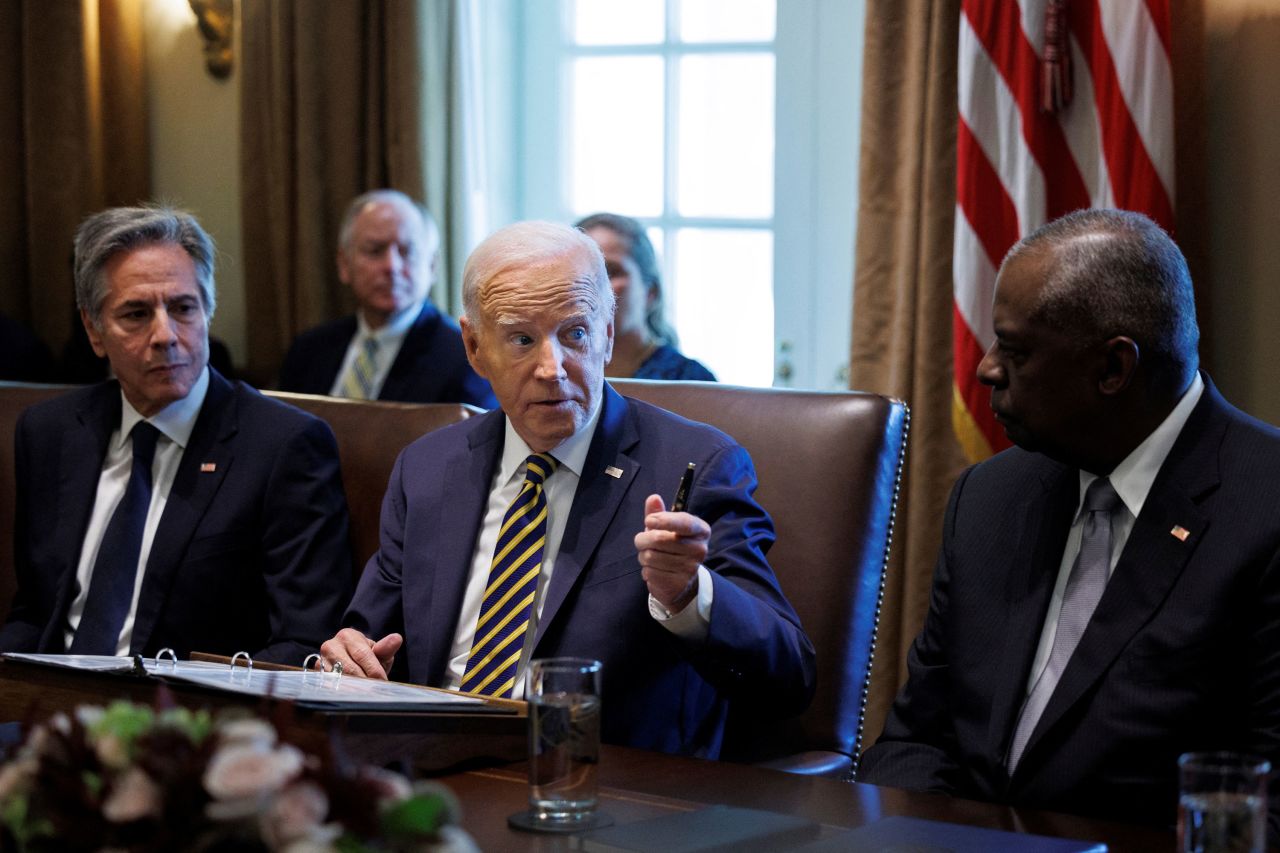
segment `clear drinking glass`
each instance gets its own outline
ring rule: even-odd
[[[550,658],[531,661],[529,666],[525,697],[528,703],[529,725],[529,746],[530,816],[533,823],[551,830],[593,824],[597,803],[597,772],[600,738],[600,684],[602,664],[598,661],[579,658]]]
[[[1264,853],[1266,844],[1267,778],[1271,770],[1270,762],[1258,757],[1229,752],[1186,753],[1179,758],[1180,798],[1179,802],[1178,849],[1184,853]]]

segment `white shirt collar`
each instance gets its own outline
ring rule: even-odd
[[[393,315],[386,324],[377,329],[373,329],[366,321],[362,312],[357,309],[356,313],[359,339],[372,338],[381,345],[388,343],[391,339],[401,338],[406,334],[415,322],[425,303],[425,299],[416,302]]]
[[[1174,408],[1159,426],[1108,475],[1112,485],[1127,510],[1136,518],[1140,513],[1154,481],[1159,471],[1204,391],[1204,382],[1197,371],[1192,383]],[[1080,496],[1077,508],[1077,521],[1082,507],[1086,489],[1098,476],[1080,469]]]
[[[185,449],[195,425],[209,386],[209,369],[207,364],[186,396],[170,404],[150,418],[143,418],[125,397],[122,390],[122,413],[120,433],[116,438],[117,445],[122,446],[137,422],[146,420],[177,445]]]
[[[550,451],[561,467],[570,471],[577,477],[581,477],[588,451],[604,405],[602,387],[600,400],[593,415],[581,429]],[[500,466],[498,483],[505,483],[510,480],[533,452],[515,430],[509,418],[504,415],[505,425],[505,437],[503,454]]]

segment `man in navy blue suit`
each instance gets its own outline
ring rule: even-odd
[[[337,265],[340,280],[351,288],[357,304],[356,313],[307,330],[295,339],[282,364],[278,383],[280,390],[357,398],[426,403],[454,401],[491,409],[496,405],[489,384],[474,373],[466,360],[458,325],[434,306],[428,297],[436,274],[440,236],[435,220],[405,194],[392,190],[375,190],[353,199],[340,226]]]
[[[17,427],[15,557],[18,587],[12,610],[0,631],[0,650],[153,655],[161,648],[229,654],[245,650],[258,659],[297,664],[327,636],[350,594],[352,584],[347,513],[334,437],[325,422],[225,379],[208,366],[208,323],[215,307],[213,242],[191,215],[163,207],[114,208],[87,218],[76,235],[76,300],[92,348],[109,362],[116,379],[69,392],[24,411]]]
[[[753,711],[795,714],[808,703],[814,684],[813,649],[764,557],[775,536],[770,518],[751,496],[757,482],[748,453],[724,433],[615,393],[603,380],[612,349],[614,300],[600,250],[588,236],[562,225],[523,222],[499,231],[478,247],[465,266],[462,332],[471,364],[492,382],[502,409],[428,435],[408,447],[397,461],[383,504],[381,548],[367,566],[340,632],[321,649],[328,662],[342,662],[345,672],[383,678],[391,671],[420,683],[520,698],[528,659],[574,655],[603,661],[603,737],[612,742],[676,753],[717,757],[730,703],[749,703]],[[542,491],[531,512],[542,526],[516,545],[506,545],[523,494]],[[685,509],[667,508],[661,494],[674,494],[690,461],[697,466]],[[503,562],[514,552],[528,558],[518,567],[529,585],[509,590]],[[500,617],[490,610],[518,599],[522,607]]]
[[[876,744],[862,756],[858,781],[1069,812],[1169,825],[1178,803],[1177,758],[1186,751],[1232,750],[1280,760],[1280,432],[1232,408],[1198,369],[1198,333],[1190,274],[1180,250],[1154,222],[1137,213],[1088,209],[1047,224],[1014,247],[1000,267],[993,308],[995,340],[978,367],[979,378],[992,388],[991,408],[1016,446],[964,472],[950,496],[926,624],[908,654],[909,677]],[[1280,816],[1273,784],[1270,814],[1273,838]]]

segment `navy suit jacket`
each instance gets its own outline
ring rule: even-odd
[[[1280,432],[1227,405],[1206,377],[1205,391],[1160,470],[1099,603],[1011,778],[1004,760],[1027,687],[1027,680],[1078,499],[1078,470],[1014,447],[962,474],[950,497],[927,620],[909,655],[909,676],[878,741],[862,758],[859,781],[1113,818],[1167,824],[1174,819],[1177,802],[1177,757],[1185,751],[1238,750],[1280,761]],[[1274,832],[1278,813],[1274,787],[1270,815]]]
[[[814,650],[764,557],[774,538],[772,521],[754,499],[755,473],[747,452],[723,433],[638,401],[623,398],[606,385],[602,412],[574,499],[534,640],[533,657],[574,656],[603,661],[603,740],[673,753],[717,757],[731,700],[780,715],[799,712],[807,705],[814,685]],[[396,463],[383,504],[381,546],[366,568],[344,622],[375,638],[400,631],[406,636],[395,669],[416,683],[442,685],[476,542],[504,439],[504,413],[493,412],[426,435],[406,448]],[[690,461],[698,463],[687,509],[713,526],[706,566],[713,575],[714,598],[707,641],[693,647],[652,619],[633,539],[643,528],[645,497],[673,492]]]
[[[210,368],[209,390],[180,463],[147,560],[129,652],[150,656],[167,645],[184,658],[191,650],[228,654],[247,650],[257,659],[297,664],[333,632],[352,587],[347,511],[333,434],[322,420],[264,396],[242,384],[231,384]],[[121,423],[120,385],[111,381],[73,391],[28,409],[17,424],[15,560],[19,584],[12,611],[0,631],[0,651],[63,652],[66,614],[76,591],[76,571],[110,435]]]
[[[474,373],[467,361],[459,327],[428,300],[406,335],[378,396],[379,400],[424,403],[467,403],[489,410],[498,405],[488,382]],[[305,331],[294,340],[282,364],[278,383],[280,390],[325,395],[329,394],[341,368],[346,351],[357,330],[356,315],[350,315]]]

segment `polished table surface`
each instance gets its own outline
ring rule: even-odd
[[[1014,809],[997,805],[797,775],[762,768],[670,756],[607,745],[602,750],[599,771],[601,809],[621,824],[719,803],[805,816],[823,825],[823,837],[896,814],[1011,831],[1106,842],[1111,853],[1144,853],[1174,850],[1174,832],[1049,813]],[[464,809],[463,824],[483,850],[564,851],[574,849],[566,836],[532,834],[507,827],[506,817],[527,807],[528,786],[524,763],[489,769],[478,769],[439,777],[458,795]]]
[[[1172,832],[837,781],[724,762],[697,760],[607,745],[602,748],[599,770],[601,808],[619,824],[720,804],[768,810],[803,816],[822,824],[824,836],[895,814],[1027,833],[1106,842],[1113,853],[1169,851],[1175,846]],[[297,712],[292,734],[310,748],[322,747],[337,730],[349,757],[372,764],[406,760],[420,772],[443,781],[458,795],[464,811],[463,824],[485,851],[557,851],[574,849],[566,836],[532,834],[508,828],[506,818],[528,806],[527,767],[516,759],[527,753],[524,716],[462,713],[334,714]],[[101,704],[116,698],[155,702],[160,684],[154,679],[121,677],[0,661],[0,720],[31,719],[86,703]],[[168,700],[198,706],[254,705],[251,698],[170,683]]]

